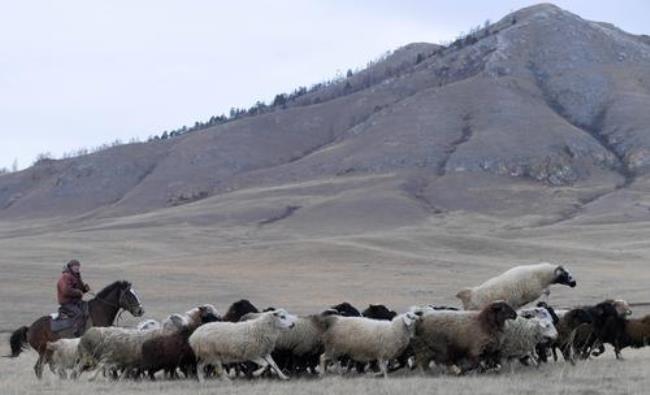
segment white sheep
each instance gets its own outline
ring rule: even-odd
[[[160,329],[162,324],[158,321],[154,319],[148,319],[139,323],[136,327],[137,329],[142,331],[145,330]]]
[[[548,317],[542,319],[535,316],[531,318],[525,318],[520,315],[514,320],[509,320],[505,322],[503,339],[499,350],[501,358],[512,359],[518,359],[525,363],[531,360],[536,366],[537,362],[536,346],[541,343],[553,341],[557,338],[558,334],[549,313]]]
[[[572,287],[576,287],[576,282],[568,271],[561,266],[548,263],[540,263],[540,264],[519,266],[515,267],[496,277],[490,279],[476,287],[463,289],[455,296],[461,300],[465,310],[479,310],[497,300],[503,300],[515,309],[523,306],[537,299],[541,296],[550,294],[549,288],[551,284],[563,284]]]
[[[214,365],[217,375],[222,378],[228,379],[223,370],[223,364],[251,361],[259,365],[259,369],[252,373],[255,377],[263,373],[269,365],[282,379],[288,379],[280,370],[271,356],[277,340],[281,332],[293,327],[296,317],[289,314],[284,309],[279,309],[263,313],[255,318],[240,322],[213,322],[201,326],[189,337],[189,343],[196,356],[198,377],[201,382],[205,379],[205,365]]]
[[[346,355],[357,362],[366,362],[377,361],[384,377],[387,377],[387,367],[388,361],[397,357],[407,348],[414,333],[417,317],[414,313],[408,312],[394,317],[391,321],[370,319],[363,317],[353,317],[331,316],[322,317],[326,328],[322,336],[323,343],[325,350],[320,359],[320,375],[326,374],[327,362],[334,360],[341,356]]]
[[[320,317],[316,316],[301,316],[296,318],[295,325],[293,329],[289,331],[285,331],[281,332],[276,342],[275,351],[286,352],[296,358],[301,358],[311,356],[317,357],[322,346],[321,333],[322,335],[322,329],[319,322]]]
[[[49,353],[47,361],[50,369],[53,373],[58,374],[61,379],[66,379],[68,370],[72,371],[71,378],[76,378],[77,374],[75,368],[79,358],[78,350],[79,338],[73,338],[71,339],[60,339],[56,341],[47,343],[46,348]]]

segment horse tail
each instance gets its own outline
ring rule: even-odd
[[[27,334],[29,330],[28,326],[23,326],[13,332],[9,340],[11,349],[11,354],[5,357],[14,358],[19,356],[22,351],[26,348],[27,340]]]

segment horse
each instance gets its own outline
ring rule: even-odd
[[[94,298],[88,301],[88,309],[89,315],[86,325],[86,329],[92,326],[104,327],[113,325],[118,312],[123,309],[136,317],[140,317],[144,314],[144,310],[137,295],[128,281],[116,281],[106,287],[96,294]],[[27,343],[40,354],[34,367],[34,371],[38,379],[42,378],[43,366],[48,360],[47,343],[55,341],[61,338],[75,338],[74,329],[58,332],[53,332],[50,325],[52,317],[48,315],[38,319],[29,326],[23,326],[12,333],[10,340],[11,354],[5,357],[12,358],[18,357],[25,348]]]

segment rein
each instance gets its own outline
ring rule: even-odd
[[[119,300],[117,304],[115,304],[97,296],[98,295],[94,293],[89,291],[88,293],[92,296],[97,300],[111,307],[115,307],[119,309],[118,310],[115,320],[115,325],[119,324],[119,321],[122,315],[125,310],[122,306],[121,308],[121,302],[124,296],[124,292],[120,291],[121,293]]]

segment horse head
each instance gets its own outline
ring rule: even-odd
[[[124,281],[122,287],[120,287],[120,294],[118,302],[118,306],[123,309],[127,311],[135,317],[140,317],[144,315],[145,311],[139,298],[136,292],[132,287],[131,283]]]

